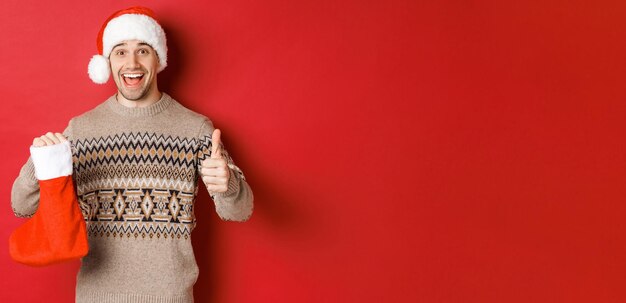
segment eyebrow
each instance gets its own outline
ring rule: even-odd
[[[127,43],[120,43],[116,45],[112,48],[112,50],[118,47],[118,46],[127,45]]]
[[[112,50],[118,47],[119,46],[123,46],[128,44],[124,42],[120,43],[119,43],[112,48]],[[150,44],[143,42],[138,43],[139,46],[148,46],[152,48]]]

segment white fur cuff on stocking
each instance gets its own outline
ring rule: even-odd
[[[57,144],[39,147],[31,146],[30,149],[31,156],[35,169],[35,174],[38,180],[47,180],[63,176],[67,176],[72,174],[72,154],[69,141],[65,141]]]

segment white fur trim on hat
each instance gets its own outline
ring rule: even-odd
[[[107,58],[101,55],[94,55],[90,61],[88,67],[88,72],[90,79],[94,82],[98,84],[105,84],[108,80],[110,75],[110,71],[109,62]]]

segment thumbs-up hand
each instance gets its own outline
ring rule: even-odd
[[[227,161],[223,158],[220,146],[221,138],[221,133],[219,129],[214,129],[212,136],[212,146],[211,157],[205,159],[201,162],[200,173],[203,181],[207,189],[211,194],[218,193],[222,193],[228,191],[228,184],[230,176],[230,170],[227,165]]]

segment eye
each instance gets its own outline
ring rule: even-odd
[[[139,55],[140,54],[143,54],[144,55],[149,53],[150,52],[146,49],[142,49],[138,50]]]
[[[125,53],[125,51],[123,50],[117,50],[116,52],[115,50],[115,55],[119,56],[123,56]]]

